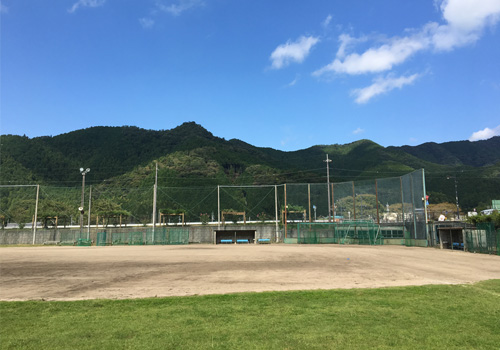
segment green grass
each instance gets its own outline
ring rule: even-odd
[[[367,289],[259,293],[127,300],[101,300],[66,302],[51,302],[37,301],[0,303],[1,336],[0,349],[208,349],[369,349],[500,349],[500,280],[491,280],[469,285],[446,285]]]

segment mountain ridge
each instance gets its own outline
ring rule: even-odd
[[[134,178],[133,185],[150,183],[154,162],[160,162],[170,180],[162,185],[169,186],[194,186],[204,182],[208,184],[252,184],[296,182],[322,182],[326,180],[324,159],[328,153],[331,159],[332,181],[337,182],[398,176],[423,167],[427,172],[428,191],[445,200],[453,201],[453,186],[446,176],[457,174],[465,203],[470,207],[486,203],[494,196],[500,197],[500,136],[477,142],[463,141],[446,142],[441,144],[430,142],[416,146],[384,147],[370,140],[364,139],[345,144],[315,145],[304,149],[286,152],[266,147],[257,147],[238,139],[226,140],[216,136],[202,126],[194,122],[187,122],[169,130],[146,130],[134,126],[108,127],[104,126],[82,129],[59,135],[31,138],[15,135],[1,135],[0,162],[0,184],[35,182],[58,186],[77,186],[81,182],[80,167],[91,168],[91,174],[87,177],[90,183],[117,183]],[[474,182],[480,179],[488,185],[479,191],[474,190]],[[143,169],[140,175],[137,169]]]

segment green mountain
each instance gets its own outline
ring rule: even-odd
[[[460,141],[440,144],[428,143],[417,146],[383,147],[369,140],[362,140],[343,145],[320,145],[292,152],[285,152],[267,148],[256,147],[236,139],[226,140],[215,136],[198,124],[190,121],[170,130],[146,130],[131,126],[117,127],[94,127],[51,137],[28,138],[24,136],[2,135],[0,141],[0,185],[37,183],[61,187],[75,187],[81,184],[80,167],[92,169],[86,180],[92,184],[107,184],[125,188],[144,187],[151,186],[154,181],[155,162],[159,163],[159,185],[167,187],[189,187],[210,186],[218,184],[241,184],[320,183],[326,182],[325,159],[327,153],[332,160],[330,176],[333,182],[355,181],[398,176],[420,168],[425,168],[427,190],[431,195],[431,202],[454,201],[455,194],[454,181],[446,178],[453,175],[457,178],[461,205],[464,209],[486,206],[494,199],[500,198],[500,136],[479,142]]]

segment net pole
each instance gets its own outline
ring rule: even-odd
[[[335,218],[336,212],[334,197],[334,184],[332,183],[330,184],[331,190],[331,202],[333,210],[333,222],[335,222]]]
[[[33,240],[32,244],[34,245],[35,244],[37,225],[37,214],[38,210],[39,194],[39,190],[40,186],[38,184],[37,186],[36,196],[35,211],[34,219],[33,232]]]
[[[154,243],[155,239],[156,216],[157,208],[156,209],[157,204],[157,188],[158,168],[158,164],[156,161],[155,176],[154,192],[153,197],[153,220],[152,239],[152,243]]]
[[[430,240],[428,224],[428,216],[427,209],[428,211],[427,200],[426,190],[425,181],[425,169],[422,169],[422,175],[423,195],[424,206],[425,222],[425,227],[427,240],[430,242],[432,240]],[[464,241],[464,246],[465,244],[465,239]]]
[[[218,209],[218,230],[220,230],[221,223],[220,212],[220,185],[218,185],[217,188],[217,193]]]
[[[375,191],[376,201],[377,219],[377,224],[380,225],[379,210],[378,192],[378,186],[377,179],[375,179]]]
[[[279,232],[278,215],[278,209],[277,192],[277,185],[275,185],[275,216],[276,234],[276,242],[279,242]]]
[[[309,222],[312,222],[311,213],[311,197],[310,184],[308,184],[308,201],[309,217]]]
[[[415,201],[413,183],[413,176],[414,175],[410,174],[410,185],[412,201],[412,208],[413,218],[414,234],[414,238],[416,241],[417,237],[417,227],[416,223],[415,206]]]
[[[405,227],[405,223],[404,206],[404,197],[402,181],[402,177],[400,177],[400,187],[401,197],[401,201],[402,209],[401,207],[402,213],[402,217],[403,227]]]
[[[284,219],[285,237],[286,239],[287,237],[287,197],[286,184],[284,184]]]
[[[92,185],[90,185],[89,196],[89,201],[88,218],[88,223],[87,236],[87,240],[90,240],[90,234],[91,216],[91,210],[92,192]]]

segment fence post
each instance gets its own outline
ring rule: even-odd
[[[36,197],[35,212],[34,218],[33,233],[33,240],[32,244],[34,245],[35,244],[37,225],[37,215],[38,207],[39,195],[39,191],[40,185],[37,185]]]

